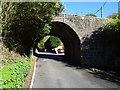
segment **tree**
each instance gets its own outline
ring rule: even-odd
[[[47,36],[43,38],[37,45],[37,49],[40,51],[44,49],[44,43],[48,40],[50,36]]]
[[[107,18],[118,19],[118,13],[113,13],[113,14],[108,16]]]
[[[45,45],[45,48],[49,51],[50,51],[54,48],[58,47],[61,43],[61,40],[57,37],[53,36],[49,36],[51,37],[46,41],[44,45]]]
[[[88,13],[90,14],[86,14],[86,16],[89,16],[98,17],[92,13]]]
[[[51,29],[50,25],[56,10],[60,11],[59,12],[59,14],[62,10],[62,4],[59,2],[3,2],[2,5],[2,24],[3,24],[2,26],[3,30],[2,35],[4,37],[3,40],[4,45],[11,50],[13,50],[17,52],[22,55],[26,55],[29,56],[32,48],[41,38],[50,33],[50,29]]]

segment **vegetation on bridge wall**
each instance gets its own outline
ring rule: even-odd
[[[94,31],[92,35],[87,35],[89,36],[85,37],[84,41],[81,46],[82,48],[82,53],[81,51],[83,62],[84,63],[88,65],[104,69],[109,69],[120,73],[120,69],[119,71],[120,65],[120,31],[119,27],[120,23],[119,19],[114,17],[112,21],[104,24],[103,27],[103,31],[102,28],[100,30],[96,31]]]
[[[120,20],[118,18],[118,13],[114,14],[107,17],[114,19],[110,22],[105,24],[103,30],[104,36],[106,40],[106,45],[109,46],[115,47],[115,52],[113,53],[115,57],[119,57],[120,59],[120,41],[119,43],[120,39],[120,28],[119,30]]]
[[[113,52],[111,56],[108,57],[113,57],[114,62],[113,65],[114,63],[116,68],[115,71],[116,69],[119,73],[120,71],[118,68],[120,68],[120,30],[119,26],[120,24],[120,20],[118,18],[119,14],[118,16],[118,13],[114,14],[113,14],[107,17],[114,19],[110,22],[108,24],[107,22],[104,26],[103,33],[105,39],[105,43],[106,47],[112,47],[113,48]]]
[[[108,18],[117,19],[118,19],[119,14],[117,13],[113,13],[113,14],[108,16]]]
[[[88,13],[87,15],[86,13],[86,16],[90,16],[97,17],[96,15],[92,13]]]

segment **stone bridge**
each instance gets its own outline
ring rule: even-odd
[[[95,31],[100,31],[103,24],[104,23],[109,21],[109,19],[105,18],[99,18],[87,16],[79,16],[67,15],[62,15],[64,14],[60,15],[54,18],[54,20],[52,22],[52,27],[50,35],[53,35],[59,37],[63,43],[65,47],[65,58],[73,63],[81,63],[81,59],[82,61],[84,60],[85,62],[85,59],[87,64],[87,58],[88,58],[94,61],[93,58],[96,60],[97,57],[94,57],[95,53],[92,53],[94,51],[92,49],[91,52],[89,51],[91,50],[84,52],[83,50],[82,52],[83,48],[83,47],[87,47],[88,49],[88,45],[82,45],[85,40],[85,38],[87,38],[91,36]],[[103,56],[98,56],[98,58],[99,58]],[[92,56],[90,53],[91,53],[94,54],[94,56],[93,54]],[[101,53],[103,52],[99,52],[97,53]],[[88,53],[90,54],[89,56]]]

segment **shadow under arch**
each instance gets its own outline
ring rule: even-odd
[[[63,22],[57,21],[52,21],[52,25],[51,23],[52,28],[50,34],[51,35],[55,36],[59,38],[60,38],[64,45],[65,49],[65,59],[69,62],[73,64],[76,64],[81,65],[81,52],[80,39],[76,32],[75,32],[74,28],[73,28],[69,25]]]

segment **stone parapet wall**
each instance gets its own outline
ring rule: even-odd
[[[97,30],[104,25],[103,24],[103,23],[108,22],[111,20],[107,18],[100,18],[89,16],[79,16],[64,14],[66,15],[61,14],[58,18],[64,18],[68,20],[77,26],[78,30],[75,31],[78,32],[81,37],[87,37],[85,36]]]

